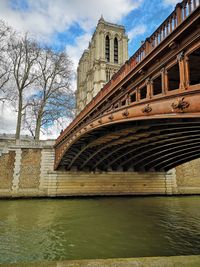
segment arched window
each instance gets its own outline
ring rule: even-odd
[[[114,43],[114,63],[118,63],[118,41],[116,37],[115,36]]]
[[[108,35],[107,34],[105,41],[105,57],[107,62],[111,61],[110,60],[110,40]]]

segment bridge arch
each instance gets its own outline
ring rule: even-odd
[[[197,2],[183,0],[155,32],[143,43],[139,49],[120,69],[76,118],[63,132],[58,138],[55,147],[55,169],[63,168],[67,170],[77,169],[82,171],[86,170],[97,171],[119,170],[148,171],[154,170],[159,171],[166,170],[192,159],[199,157],[200,96],[200,67],[199,63],[200,55],[200,33],[199,29],[200,17],[200,6],[193,3]],[[185,6],[188,2],[188,14],[185,14]]]
[[[182,116],[181,118],[171,118],[144,120],[135,120],[123,122],[118,122],[100,126],[94,129],[89,131],[81,136],[68,148],[67,152],[63,157],[59,166],[65,168],[66,170],[93,171],[166,171],[182,163],[195,158],[199,158],[200,154],[200,118],[191,118]]]

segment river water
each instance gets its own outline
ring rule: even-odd
[[[96,258],[109,258],[130,257],[151,256],[200,254],[200,196],[194,196],[190,197],[119,197],[97,198],[20,200],[0,200],[0,263],[40,261],[47,260],[83,259]]]

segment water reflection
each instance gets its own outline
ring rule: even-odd
[[[200,197],[147,197],[143,198],[125,197],[119,197],[117,198],[102,198],[55,200],[32,200],[0,201],[0,262],[22,262],[46,260],[78,259],[89,258],[135,257],[142,256],[175,255],[188,254],[200,254]]]

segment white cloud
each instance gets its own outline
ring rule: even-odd
[[[49,139],[56,139],[59,135],[62,129],[63,130],[64,130],[63,127],[65,128],[64,126],[68,125],[71,121],[69,118],[60,118],[60,121],[56,121],[52,126],[48,127],[48,130],[44,132],[45,131],[41,131],[40,138],[40,139],[44,140]]]
[[[83,52],[87,47],[92,34],[92,32],[97,23],[98,20],[102,14],[105,20],[116,23],[120,22],[120,20],[130,12],[138,7],[145,0],[100,0],[102,1],[89,0],[26,0],[27,4],[26,8],[11,8],[11,1],[5,0],[0,0],[0,19],[4,20],[17,31],[28,32],[38,40],[47,43],[52,44],[56,41],[52,37],[57,33],[61,33],[68,30],[74,23],[78,24],[83,31],[82,35],[75,38],[73,45],[66,45],[66,50],[74,64],[74,69],[76,70],[79,58]],[[4,107],[3,113],[1,115],[1,103],[0,105],[0,132],[7,132],[14,133],[16,125],[16,113],[11,110],[8,106]],[[20,6],[23,1],[15,0],[15,7]],[[54,125],[52,129],[55,129],[54,133],[58,134],[56,130],[58,127]],[[75,87],[76,82],[74,79],[73,86]],[[79,34],[76,32],[75,36]],[[47,135],[43,135],[44,138]]]
[[[28,32],[41,41],[48,43],[53,43],[56,41],[52,39],[54,33],[63,32],[70,28],[76,22],[84,32],[83,34],[75,39],[74,45],[67,45],[66,50],[71,57],[74,63],[74,68],[76,69],[78,61],[84,49],[88,48],[88,43],[91,37],[93,29],[96,25],[99,18],[102,14],[106,20],[114,23],[118,22],[131,11],[139,6],[144,0],[103,0],[99,1],[89,0],[55,0],[27,0],[27,7],[23,9],[11,8],[10,4],[11,2],[7,0],[0,0],[0,17],[6,21],[17,30]],[[20,6],[20,0],[16,0],[15,6]]]
[[[138,7],[143,0],[135,1],[137,0],[103,0],[99,1],[89,0],[67,0],[69,1],[63,0],[27,0],[28,8],[24,9],[13,9],[10,5],[10,1],[6,0],[0,0],[0,17],[8,22],[12,26],[20,30],[29,32],[36,36],[39,40],[50,41],[50,40],[54,32],[62,32],[70,27],[73,23],[77,23],[86,31],[91,30],[95,25],[102,13],[106,19],[110,21],[116,22],[126,15],[132,10]]]
[[[16,128],[17,114],[10,106],[10,104],[0,102],[0,134],[7,133],[11,134],[15,134]],[[60,132],[63,128],[63,125],[67,125],[72,121],[67,118],[61,118],[59,122],[55,122],[51,127],[49,127],[47,131],[43,132],[41,132],[41,138],[42,140],[51,139],[56,139],[60,133]],[[30,135],[30,132],[27,130],[22,129],[21,132],[22,135]],[[23,126],[23,119],[22,121],[22,128]]]
[[[89,42],[91,38],[91,33],[88,32],[80,36],[78,36],[75,40],[75,44],[73,45],[67,45],[66,47],[66,51],[68,55],[69,55],[72,60],[74,64],[75,69],[76,68],[78,64],[79,58],[80,60],[81,55],[83,52],[88,46]]]
[[[174,6],[181,1],[179,0],[164,0],[164,4],[169,5],[173,5]]]
[[[91,37],[93,29],[96,25],[99,18],[102,14],[106,20],[114,23],[118,22],[131,11],[137,8],[145,0],[103,0],[99,1],[89,0],[55,0],[25,0],[27,4],[25,8],[18,8],[25,1],[15,0],[15,8],[11,8],[11,1],[5,0],[0,0],[0,18],[4,19],[10,25],[19,31],[28,32],[40,41],[47,43],[56,43],[53,39],[53,35],[59,32],[63,32],[70,28],[74,23],[78,24],[84,32],[83,34],[75,39],[74,45],[67,45],[66,50],[74,62],[74,67],[76,71],[78,61],[83,51],[88,47],[88,43]]]
[[[4,103],[0,102],[0,133],[4,133],[8,132],[11,133],[15,133],[16,123],[16,112],[12,111],[14,110],[10,108],[10,104],[6,103]]]
[[[139,25],[134,28],[128,32],[128,36],[130,43],[136,36],[144,34],[146,31],[147,30],[146,25],[142,24],[143,25]]]

